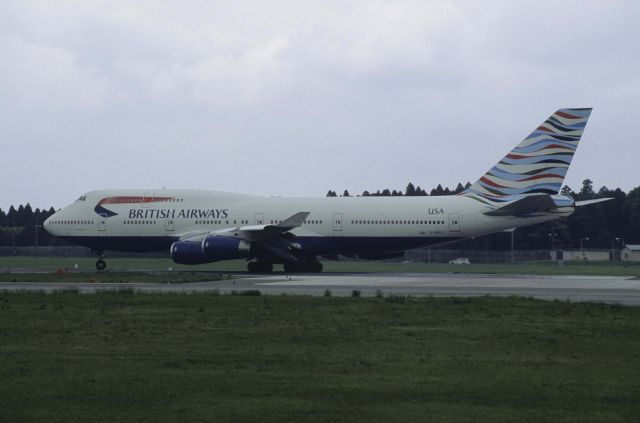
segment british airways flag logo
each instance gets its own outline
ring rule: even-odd
[[[132,196],[117,196],[113,197],[107,197],[100,200],[95,206],[94,211],[99,215],[103,217],[110,217],[115,216],[118,214],[103,205],[116,204],[137,204],[161,202],[166,202],[174,199],[171,197],[154,197]]]

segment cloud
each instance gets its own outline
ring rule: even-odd
[[[200,187],[268,194],[321,195],[329,188],[356,192],[387,187],[400,189],[410,180],[423,186],[440,183],[451,185],[477,177],[557,107],[594,106],[595,110],[569,177],[586,175],[609,186],[633,186],[635,127],[618,122],[635,122],[640,58],[636,53],[640,30],[636,22],[640,4],[633,1],[484,1],[438,0],[311,2],[107,1],[78,1],[7,1],[0,17],[0,111],[5,139],[20,139],[20,146],[5,153],[7,163],[18,163],[53,144],[57,148],[31,163],[47,179],[64,181],[51,202],[63,193],[112,186],[153,186]],[[24,184],[24,191],[47,195],[36,181]],[[19,166],[0,169],[2,180],[10,180]],[[5,198],[16,198],[18,190],[7,186]],[[600,163],[616,163],[616,173]],[[83,178],[67,177],[71,171],[87,176]]]
[[[279,83],[287,73],[286,64],[281,62],[279,55],[289,46],[285,37],[275,37],[264,44],[254,46],[240,54],[232,55],[213,54],[191,63],[176,63],[154,74],[149,92],[152,97],[162,100],[169,98],[207,103],[222,103],[229,105],[256,104],[261,96],[272,94],[276,88],[281,88]]]
[[[0,50],[7,66],[0,67],[0,85],[5,96],[5,101],[9,100],[13,106],[24,108],[55,109],[97,108],[103,106],[112,93],[109,80],[100,68],[93,66],[81,66],[73,52],[57,47],[29,42],[13,37],[0,37]]]

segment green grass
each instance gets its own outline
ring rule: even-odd
[[[512,264],[482,264],[460,265],[416,263],[388,263],[367,261],[353,262],[344,262],[324,261],[324,272],[392,272],[443,273],[455,272],[474,273],[507,274],[570,275],[631,276],[640,277],[640,263],[610,262],[568,262],[563,266],[548,262],[527,262]],[[140,257],[142,258],[107,258],[108,271],[123,271],[127,270],[146,271],[166,271],[170,269],[177,271],[200,271],[221,272],[246,271],[246,260],[227,261],[195,266],[177,265],[169,259]],[[75,258],[71,257],[0,257],[0,271],[39,270],[52,272],[61,269],[77,270],[88,272],[95,272],[95,259],[90,257]],[[281,266],[275,265],[275,271],[281,271]]]
[[[30,272],[4,272],[0,273],[0,282],[75,282],[106,283],[183,283],[219,280],[227,276],[206,272],[191,273],[187,272],[169,272],[155,273],[139,271],[125,272],[94,272],[42,272],[38,273]]]
[[[551,422],[636,422],[640,412],[640,308],[592,304],[580,304],[509,298],[446,299],[362,298],[105,293],[95,295],[22,293],[0,293],[0,421],[92,422],[165,421],[274,421],[326,421]]]

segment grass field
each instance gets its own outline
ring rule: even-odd
[[[354,262],[346,262],[324,261],[324,272],[394,272],[437,273],[459,272],[470,273],[568,275],[640,276],[640,263],[608,262],[568,262],[563,266],[548,262],[527,262],[512,264],[482,264],[460,265],[416,263],[390,263],[366,261]],[[223,272],[246,271],[246,261],[242,260],[227,261],[196,266],[175,265],[170,259],[144,258],[115,258],[107,259],[109,271],[122,271],[126,270],[149,271],[202,271]],[[77,270],[87,272],[95,272],[95,259],[88,257],[75,258],[71,257],[19,257],[0,257],[0,272],[15,271],[33,269],[52,272],[61,269]],[[276,265],[275,270],[280,271],[282,267]]]
[[[640,307],[550,302],[511,298],[439,299],[224,296],[209,294],[133,294],[109,292],[94,295],[21,293],[0,293],[0,421],[92,422],[165,421],[262,421],[373,422],[406,421],[471,422],[637,422],[640,415]]]
[[[219,280],[227,277],[216,273],[206,272],[164,272],[158,273],[145,271],[94,272],[66,272],[62,273],[54,272],[0,272],[0,282],[70,282],[81,283],[85,282],[94,283],[182,283]]]

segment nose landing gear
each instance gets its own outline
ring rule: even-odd
[[[97,251],[98,259],[96,262],[95,266],[98,271],[102,271],[106,269],[107,264],[106,261],[102,260],[104,259],[104,251]]]

